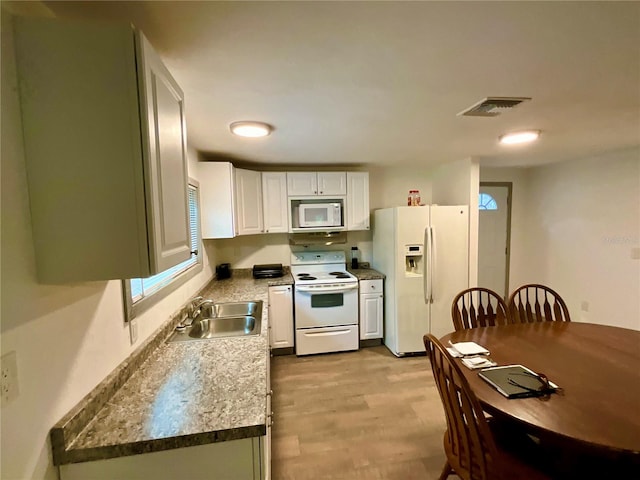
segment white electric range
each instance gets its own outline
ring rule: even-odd
[[[294,305],[296,332],[296,354],[300,355],[355,350],[359,349],[358,316],[358,278],[346,271],[346,257],[343,251],[333,251],[329,252],[301,252],[291,253],[291,272],[294,278]]]

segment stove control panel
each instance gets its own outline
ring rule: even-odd
[[[341,263],[345,263],[346,259],[346,254],[342,251],[331,251],[329,252],[298,252],[292,253],[291,260],[291,265],[328,264]]]

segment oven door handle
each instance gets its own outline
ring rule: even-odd
[[[325,293],[329,292],[331,293],[342,292],[346,292],[350,290],[357,289],[358,287],[358,283],[355,283],[351,285],[336,286],[334,287],[324,287],[320,288],[309,286],[295,286],[296,291],[312,293]]]

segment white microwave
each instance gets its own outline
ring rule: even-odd
[[[299,206],[299,227],[304,228],[343,227],[342,214],[342,206],[340,202],[330,203],[301,203]]]

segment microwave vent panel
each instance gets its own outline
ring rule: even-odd
[[[488,97],[457,114],[459,116],[493,117],[499,115],[505,111],[512,109],[523,102],[531,100],[531,97]]]

